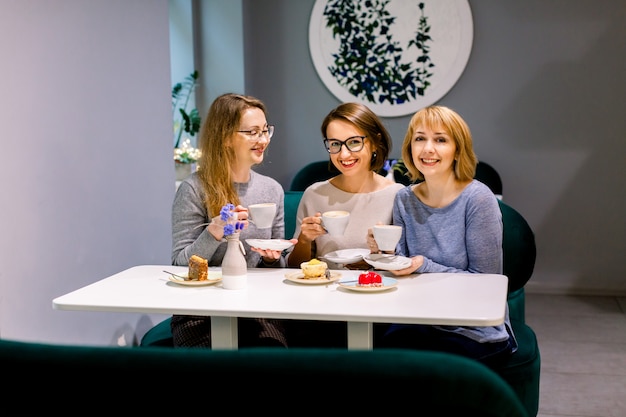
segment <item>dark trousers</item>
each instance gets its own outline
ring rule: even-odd
[[[430,325],[391,324],[380,339],[378,344],[380,348],[401,348],[422,350],[441,351],[461,355],[481,362],[491,367],[496,367],[505,360],[512,352],[512,345],[509,339],[499,342],[480,343],[462,335],[442,330]]]

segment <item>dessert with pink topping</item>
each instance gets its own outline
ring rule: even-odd
[[[368,272],[360,274],[358,278],[358,286],[369,287],[382,287],[383,285],[382,279],[381,275],[377,273],[372,271],[368,271]]]

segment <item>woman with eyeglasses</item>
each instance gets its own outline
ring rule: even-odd
[[[330,179],[312,184],[304,192],[297,211],[295,236],[298,242],[288,256],[288,266],[300,268],[300,263],[343,249],[371,249],[367,231],[377,224],[391,224],[393,201],[396,193],[405,186],[395,182],[377,173],[383,166],[389,155],[392,145],[391,137],[379,117],[368,107],[359,103],[348,102],[341,104],[329,112],[322,122],[321,131],[325,148],[329,154],[330,162],[340,173]],[[315,329],[305,329],[305,323],[292,323],[298,333],[311,340],[303,344],[325,345],[321,338],[327,339],[330,346],[347,344],[345,322],[333,327],[328,323],[316,323]],[[349,222],[342,236],[330,236],[323,227],[321,213],[332,210],[341,210],[350,212]],[[335,264],[325,259],[331,268],[369,269],[369,265],[363,261],[347,265]],[[317,329],[321,337],[313,336]]]
[[[220,218],[220,210],[227,204],[233,204],[243,227],[239,237],[246,247],[246,259],[248,267],[285,267],[285,260],[281,251],[251,248],[245,243],[245,239],[284,239],[284,189],[275,179],[256,173],[252,168],[262,162],[274,131],[274,126],[267,124],[265,103],[253,97],[229,93],[220,96],[214,100],[205,119],[198,139],[201,156],[199,160],[199,169],[181,183],[175,195],[172,210],[172,265],[187,266],[191,256],[196,255],[208,260],[209,266],[220,266],[228,245],[224,239],[224,222]],[[239,347],[260,346],[287,346],[283,322],[279,320],[239,318]],[[210,317],[174,315],[170,324],[175,346],[196,346],[211,347],[211,326]],[[248,221],[248,206],[257,203],[276,203],[277,211],[271,228],[260,229]]]

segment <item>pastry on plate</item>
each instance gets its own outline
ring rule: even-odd
[[[360,274],[358,278],[358,282],[357,285],[363,287],[382,287],[383,283],[382,276],[374,271],[368,271],[368,272]]]
[[[309,279],[325,277],[328,266],[327,263],[314,258],[307,262],[300,263],[301,268],[303,275],[303,279]]]
[[[208,279],[208,261],[201,257],[196,255],[192,255],[189,260],[189,265],[188,276],[189,280],[203,281]]]

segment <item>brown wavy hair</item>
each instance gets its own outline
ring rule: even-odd
[[[204,119],[198,140],[199,148],[201,152],[198,174],[205,191],[205,205],[210,217],[217,216],[222,206],[228,203],[236,205],[240,204],[239,197],[232,178],[232,168],[235,158],[235,154],[231,145],[234,136],[239,129],[243,112],[250,108],[260,108],[267,116],[266,105],[260,100],[251,96],[227,93],[216,98],[211,105],[207,115]]]

